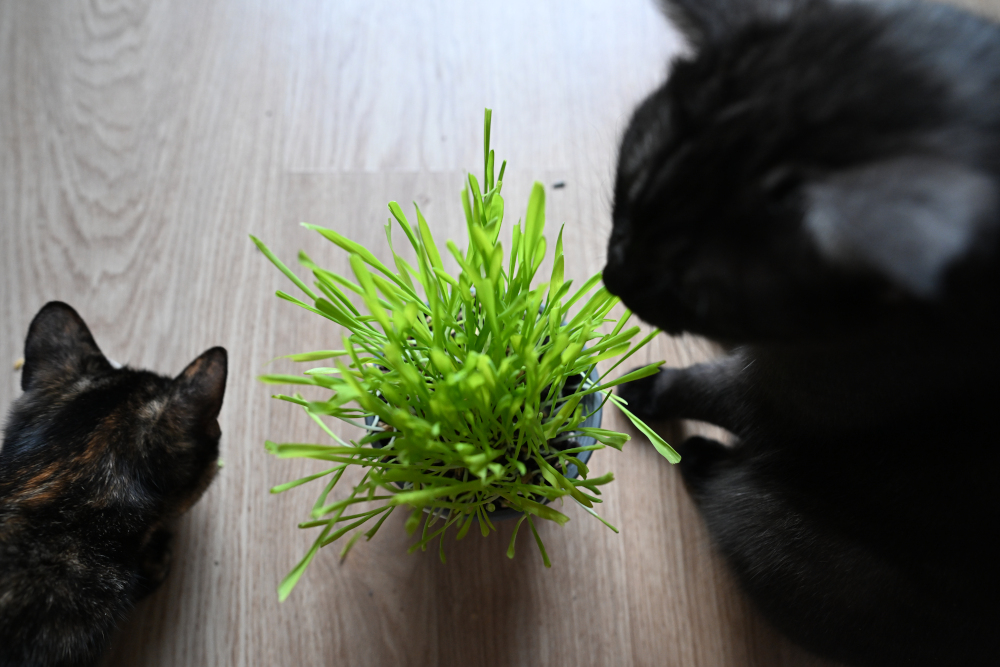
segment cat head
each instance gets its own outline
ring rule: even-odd
[[[52,302],[43,307],[31,323],[25,345],[25,360],[21,376],[23,393],[11,411],[0,456],[0,475],[8,497],[28,506],[57,502],[64,507],[124,508],[166,518],[180,514],[202,494],[217,470],[218,444],[221,433],[217,419],[221,409],[227,376],[227,353],[222,347],[211,348],[192,362],[175,379],[136,369],[115,367],[105,358],[81,317],[67,304]]]
[[[991,83],[1000,72],[1000,35],[995,26],[955,10],[918,3],[827,2],[819,0],[674,0],[665,4],[691,43],[691,53],[674,61],[669,80],[638,107],[622,140],[614,195],[613,228],[604,276],[607,287],[644,319],[672,332],[691,331],[735,342],[817,334],[871,323],[896,313],[918,311],[948,298],[965,267],[988,263],[994,252],[1000,196],[996,177],[1000,99]]]

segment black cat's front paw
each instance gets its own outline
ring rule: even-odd
[[[714,440],[698,436],[693,436],[688,438],[675,449],[682,456],[679,465],[684,481],[694,496],[704,489],[705,483],[717,474],[721,464],[732,457],[733,450]]]
[[[660,369],[656,374],[620,385],[617,392],[618,396],[626,401],[628,410],[644,421],[662,421],[678,417],[671,412],[669,402],[670,390],[678,371],[674,369]]]

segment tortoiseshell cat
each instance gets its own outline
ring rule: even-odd
[[[221,409],[227,374],[227,353],[222,347],[212,348],[196,359],[175,379],[128,368],[114,368],[102,354],[81,317],[67,304],[51,301],[36,315],[28,331],[21,382],[24,393],[12,406],[0,455],[0,667],[75,667],[95,664],[115,627],[139,599],[156,588],[166,578],[170,561],[170,523],[197,500],[216,474],[220,433],[217,417]]]
[[[997,259],[1000,215],[1000,27],[958,10],[928,3],[783,0],[674,0],[666,4],[692,43],[692,52],[674,62],[669,80],[639,107],[622,142],[605,281],[642,318],[671,332],[690,331],[716,338],[731,349],[719,362],[663,371],[620,391],[638,415],[648,419],[696,419],[722,426],[739,437],[734,449],[700,437],[682,443],[681,471],[717,545],[758,607],[788,636],[819,653],[855,665],[1000,665],[1000,269]]]

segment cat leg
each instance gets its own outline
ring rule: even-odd
[[[688,419],[707,422],[729,430],[739,435],[741,428],[749,418],[749,405],[743,398],[743,374],[748,362],[741,356],[735,354],[713,362],[694,365],[686,368],[664,368],[654,375],[621,385],[617,394],[627,401],[629,410],[641,419],[649,421],[662,421],[680,419]]]
[[[705,484],[719,473],[720,466],[724,466],[733,459],[735,450],[715,440],[699,436],[692,436],[683,441],[675,450],[681,455],[681,460],[678,465],[685,483],[693,496],[701,492]]]
[[[753,467],[753,461],[733,455],[726,464],[710,466],[711,474],[699,476],[690,489],[714,541],[750,597],[771,623],[794,641],[819,654],[854,665],[904,665],[938,667],[945,665],[996,665],[1000,649],[1000,634],[995,632],[997,613],[966,612],[960,603],[920,575],[905,570],[859,540],[819,520],[790,500]]]
[[[172,559],[172,532],[164,527],[158,527],[152,530],[138,554],[139,566],[139,582],[136,599],[142,599],[154,591],[166,578],[169,573]]]

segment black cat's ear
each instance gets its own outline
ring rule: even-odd
[[[905,157],[837,173],[805,187],[805,228],[822,256],[835,265],[851,270],[872,271],[881,275],[906,292],[921,298],[932,298],[940,292],[948,268],[972,250],[978,238],[995,230],[1000,209],[996,182],[983,173],[947,160],[922,157]]]
[[[205,426],[218,417],[221,410],[226,386],[228,363],[226,350],[221,347],[214,347],[205,352],[188,365],[173,381],[173,394],[171,405],[184,420],[196,427]]]
[[[707,43],[720,40],[742,28],[753,23],[778,21],[787,17],[797,8],[812,4],[819,4],[820,0],[661,0],[661,5],[668,16],[695,47],[699,48]]]
[[[36,315],[30,325],[25,345],[25,362],[22,370],[21,385],[24,392],[40,386],[56,386],[80,377],[86,373],[110,370],[112,366],[102,354],[84,321],[74,309],[65,303],[53,301],[45,305]]]

